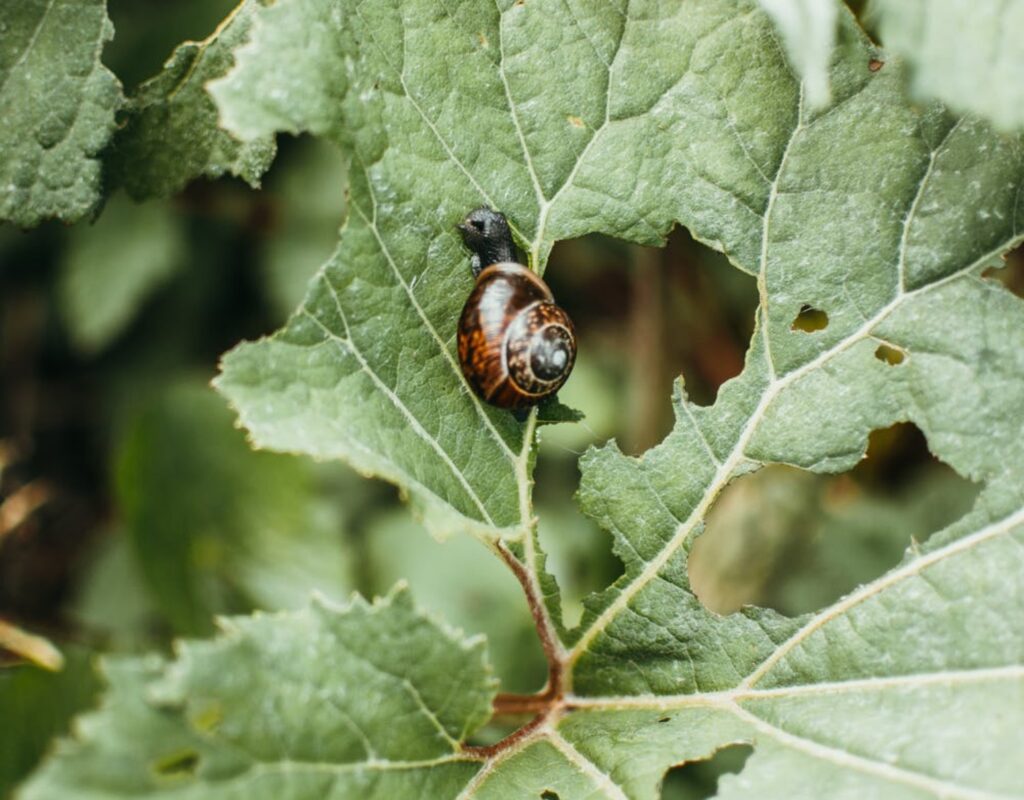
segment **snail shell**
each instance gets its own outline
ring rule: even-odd
[[[485,401],[502,408],[519,409],[534,405],[557,391],[568,378],[575,361],[576,347],[573,324],[565,311],[555,304],[551,291],[541,279],[523,265],[511,262],[492,264],[482,270],[463,309],[458,328],[458,351],[463,373],[475,392]]]

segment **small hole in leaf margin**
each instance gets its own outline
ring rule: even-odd
[[[193,750],[185,750],[162,757],[153,764],[154,771],[160,776],[173,777],[191,776],[195,773],[199,763],[199,754]]]
[[[803,304],[791,325],[791,330],[807,333],[813,333],[827,328],[829,322],[829,318],[827,313],[808,304]]]
[[[560,800],[560,796],[555,792],[551,790],[544,790],[540,795],[541,800]]]
[[[891,366],[895,366],[903,363],[906,358],[906,354],[901,348],[883,343],[879,345],[874,354],[877,359]]]
[[[717,613],[732,613],[747,603],[773,608],[789,616],[823,608],[858,586],[876,578],[899,562],[906,551],[964,515],[973,504],[980,486],[965,479],[930,453],[923,433],[911,423],[902,423],[871,433],[865,458],[851,471],[837,475],[821,475],[779,464],[767,466],[728,485],[707,516],[705,532],[693,543],[688,566],[692,588],[704,605]]]
[[[991,267],[982,272],[982,277],[1001,284],[1020,298],[1024,298],[1024,246],[1020,246],[1003,257],[1004,264],[1000,267]]]
[[[754,750],[750,745],[730,745],[717,750],[711,758],[691,761],[672,768],[666,772],[662,785],[661,800],[700,800],[713,797],[717,790],[720,778],[724,775],[739,773]]]

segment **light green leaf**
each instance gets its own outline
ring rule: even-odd
[[[102,47],[114,34],[107,15],[105,0],[22,0],[0,4],[0,137],[0,218],[26,228],[52,216],[71,223],[88,214],[100,201],[100,165],[97,156],[109,140],[115,124],[114,115],[121,101],[120,84],[100,62]]]
[[[820,108],[829,102],[831,94],[829,83],[829,66],[835,41],[839,5],[838,0],[759,0],[760,5],[771,17],[781,33],[791,62],[796,72],[804,82],[805,98],[809,108]]]
[[[742,375],[722,388],[713,407],[697,407],[677,391],[675,430],[641,459],[627,458],[612,443],[583,457],[580,505],[612,534],[626,573],[607,590],[588,599],[581,626],[550,647],[562,680],[545,716],[496,753],[460,797],[654,798],[665,768],[741,741],[756,747],[743,773],[722,783],[723,797],[1020,797],[1011,769],[1024,752],[1007,727],[1024,715],[1024,628],[1007,623],[1023,614],[1024,486],[1024,305],[980,274],[1024,237],[1024,144],[977,121],[907,102],[899,63],[877,70],[877,54],[849,14],[840,15],[828,107],[812,109],[777,42],[773,24],[752,0],[714,0],[679,10],[654,3],[507,2],[496,5],[297,0],[261,9],[234,71],[212,89],[228,126],[244,137],[305,129],[338,141],[352,153],[350,215],[337,250],[284,332],[229,354],[220,383],[259,445],[345,459],[400,484],[437,523],[516,527],[515,557],[530,575],[525,584],[557,614],[557,601],[530,530],[529,477],[532,431],[474,403],[459,376],[450,339],[470,279],[452,227],[467,210],[484,202],[507,212],[533,265],[541,270],[554,241],[596,231],[654,244],[678,221],[759,280],[758,324]],[[725,617],[708,612],[689,591],[688,549],[723,486],[768,462],[782,462],[821,472],[849,469],[862,456],[869,431],[904,420],[916,422],[936,455],[983,488],[972,511],[884,575],[819,613],[794,619],[753,607]],[[828,325],[811,334],[792,326],[804,305],[823,311]],[[882,343],[904,355],[899,365],[875,355]],[[542,632],[559,631],[556,620],[542,618]]]
[[[73,229],[64,255],[60,285],[61,305],[73,340],[78,348],[87,352],[95,352],[106,346],[131,322],[148,296],[180,266],[185,256],[184,233],[173,209],[165,204],[137,205],[120,195],[108,203],[101,217],[90,226]]]
[[[197,381],[183,380],[166,384],[154,398],[140,402],[138,413],[127,420],[125,433],[116,456],[117,499],[124,526],[150,596],[177,632],[200,633],[211,630],[214,614],[253,608],[277,609],[301,606],[314,588],[331,598],[345,597],[352,587],[348,554],[343,547],[341,509],[321,496],[317,466],[290,456],[251,452],[242,434],[231,426],[231,415],[210,389]]]
[[[183,643],[171,664],[156,658],[107,662],[111,688],[101,709],[79,720],[73,739],[61,742],[55,754],[22,790],[21,800],[140,797],[193,799],[232,796],[281,800],[320,800],[328,796],[388,800],[401,797],[452,798],[480,768],[481,757],[459,743],[487,719],[494,690],[482,640],[465,638],[416,611],[407,592],[400,591],[370,606],[358,598],[343,608],[319,601],[303,611],[223,620],[223,633],[213,641]]]
[[[1024,125],[1024,43],[1018,33],[1024,26],[1024,3],[1019,0],[997,3],[962,0],[872,0],[870,8],[877,21],[883,45],[906,59],[911,68],[911,84],[919,94],[941,100],[955,110],[978,114],[992,121],[997,128],[1011,131]]]
[[[112,175],[135,198],[171,195],[199,176],[215,178],[228,173],[240,177],[255,187],[273,159],[276,147],[272,135],[241,143],[218,126],[217,110],[205,89],[206,82],[224,75],[232,65],[232,50],[246,39],[256,0],[243,0],[229,17],[207,38],[200,42],[185,42],[174,52],[161,73],[142,85],[129,102],[124,126],[118,133],[111,163]]]
[[[274,200],[273,226],[265,247],[263,269],[267,292],[280,320],[284,320],[301,302],[316,271],[335,248],[338,236],[338,229],[345,215],[347,164],[337,148],[323,141],[307,137],[295,143],[296,151],[279,160],[274,173],[267,181],[267,191]]]

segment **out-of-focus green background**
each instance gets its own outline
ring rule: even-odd
[[[198,181],[173,199],[137,205],[116,194],[93,225],[48,224],[27,234],[0,226],[0,620],[50,639],[65,654],[65,669],[53,674],[0,652],[0,797],[6,797],[76,710],[93,705],[101,683],[93,668],[97,654],[169,649],[173,637],[209,635],[218,614],[300,606],[314,590],[335,598],[386,592],[399,578],[409,582],[418,601],[467,631],[486,633],[505,691],[531,691],[544,683],[545,666],[518,584],[481,546],[464,538],[438,544],[409,515],[392,487],[360,477],[342,465],[251,451],[223,400],[207,386],[221,354],[239,341],[273,332],[301,300],[307,280],[332,251],[345,207],[345,158],[326,145],[309,139],[282,139],[278,158],[259,193],[234,180]],[[692,400],[713,403],[718,387],[741,370],[758,298],[753,280],[678,229],[663,249],[645,249],[598,237],[559,244],[546,277],[579,328],[579,363],[560,400],[585,412],[585,422],[543,429],[535,489],[541,536],[563,590],[567,624],[579,618],[582,596],[613,581],[621,568],[607,534],[579,514],[573,501],[580,453],[613,437],[633,455],[657,443],[671,425],[671,393],[680,373]],[[820,607],[893,565],[907,548],[957,518],[971,503],[977,488],[931,457],[920,431],[906,424],[874,433],[865,462],[844,476],[818,476],[778,465],[738,480],[720,498],[691,556],[691,582],[705,603],[722,614],[754,602],[794,614]],[[109,0],[117,35],[104,59],[131,91],[185,38],[204,38],[233,5],[225,0]],[[717,773],[738,769],[750,749],[729,748],[713,760],[669,773],[665,798],[696,798],[714,794]],[[1001,275],[1019,294],[1024,286],[1024,261],[1018,253]],[[793,323],[799,328],[817,323],[810,312]]]

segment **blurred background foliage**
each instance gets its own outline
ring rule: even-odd
[[[507,691],[531,691],[544,683],[545,667],[522,593],[504,568],[471,539],[434,542],[411,517],[392,487],[359,476],[343,466],[251,450],[223,400],[208,387],[220,355],[240,340],[271,333],[300,302],[309,277],[331,253],[345,209],[344,157],[323,142],[286,138],[260,193],[235,180],[197,181],[173,198],[138,204],[117,193],[94,222],[69,228],[50,223],[28,233],[0,228],[0,619],[51,640],[64,654],[64,669],[52,673],[0,650],[0,797],[7,797],[77,710],[90,706],[101,683],[94,668],[96,654],[168,649],[174,637],[210,634],[217,615],[300,606],[313,590],[333,598],[384,593],[398,580],[409,581],[419,602],[458,627],[487,635],[497,671]],[[580,360],[560,399],[586,413],[583,423],[543,428],[535,483],[540,534],[562,588],[566,624],[578,621],[583,596],[612,582],[621,570],[607,535],[579,513],[573,500],[582,450],[613,437],[627,453],[640,454],[669,431],[674,380],[699,404],[713,403],[719,385],[741,371],[757,303],[755,282],[679,228],[663,249],[644,249],[596,236],[557,245],[546,277],[579,328]],[[821,477],[776,464],[733,483],[717,503],[690,559],[690,580],[705,604],[722,614],[754,602],[794,614],[818,608],[897,563],[904,551],[967,510],[978,488],[932,458],[918,429],[901,424],[872,436],[867,459],[847,475]],[[155,72],[180,41],[205,37],[233,5],[225,0],[109,0],[117,35],[104,58],[129,90]],[[750,749],[738,747],[669,773],[663,796],[679,800],[713,795],[718,773],[738,770]],[[1019,252],[992,277],[1024,289],[1024,260]]]

